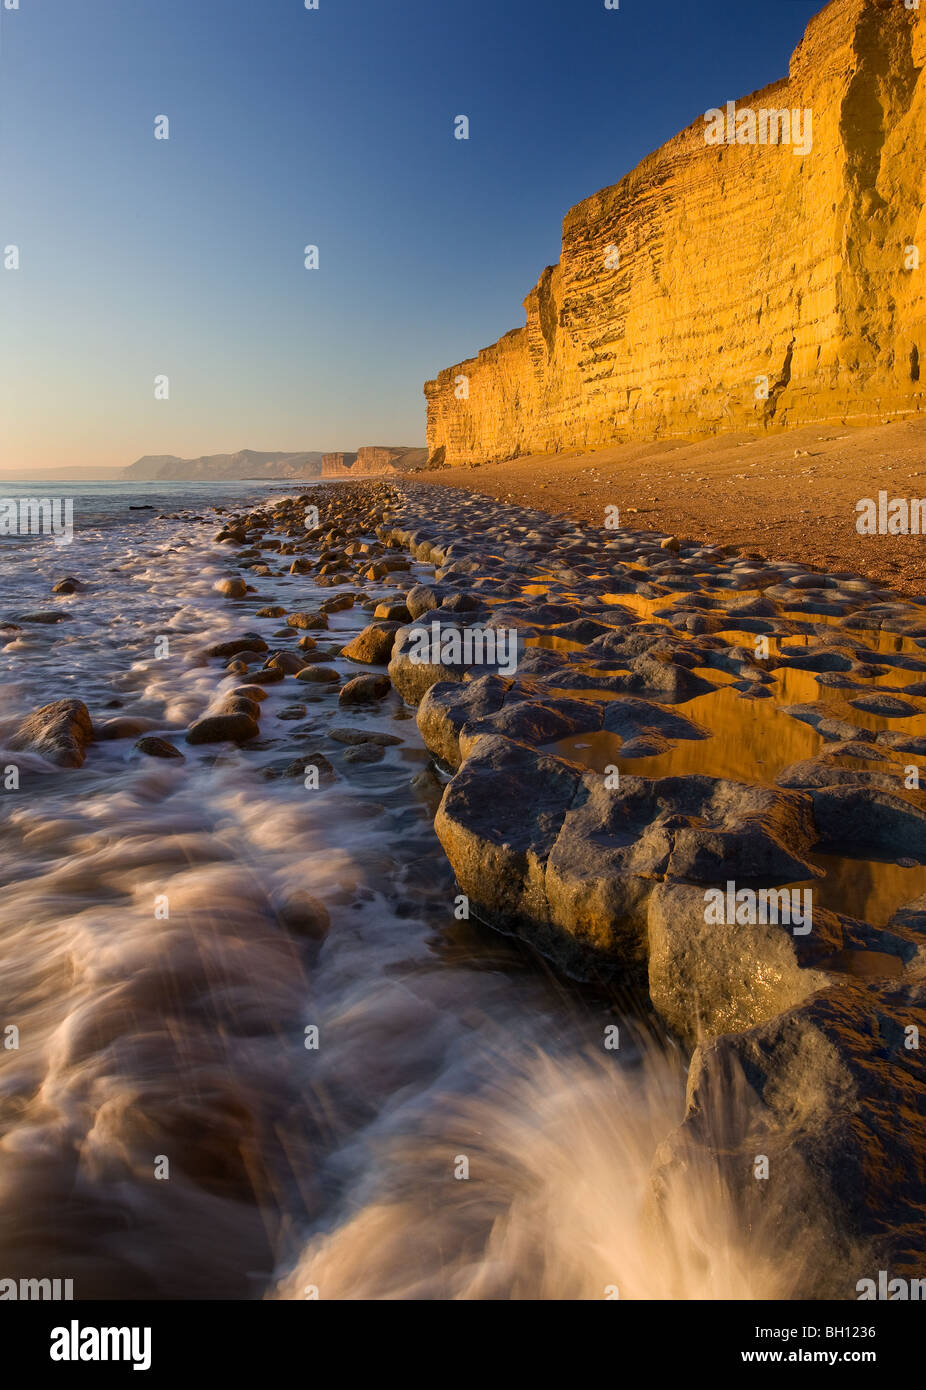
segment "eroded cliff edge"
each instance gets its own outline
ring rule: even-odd
[[[833,0],[810,23],[791,60],[789,78],[736,101],[736,108],[812,111],[812,144],[706,144],[703,115],[624,178],[571,209],[564,218],[561,261],[545,270],[525,301],[526,325],[426,383],[428,448],[432,463],[470,463],[641,438],[692,437],[730,429],[784,427],[816,421],[881,419],[922,410],[920,356],[926,346],[923,274],[910,247],[926,250],[924,209],[926,10],[907,10],[899,0]],[[705,93],[705,107],[723,107],[730,93]]]

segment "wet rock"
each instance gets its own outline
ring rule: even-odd
[[[206,716],[192,725],[186,734],[186,741],[191,744],[202,744],[228,741],[240,744],[259,735],[258,721],[246,712]]]
[[[64,699],[42,706],[23,720],[8,741],[8,747],[15,751],[23,750],[36,753],[49,762],[62,767],[80,767],[85,760],[87,747],[93,738],[93,728],[89,713],[83,702],[75,699]]]
[[[590,701],[573,700],[566,698],[549,698],[541,701],[508,696],[498,711],[475,723],[468,723],[459,733],[459,751],[463,758],[469,756],[476,739],[487,734],[497,734],[538,747],[556,742],[575,734],[594,732],[601,728],[602,707]]]
[[[783,707],[783,712],[800,721],[808,724],[818,732],[824,740],[840,742],[855,740],[863,742],[874,742],[877,737],[874,733],[850,722],[833,716],[828,707],[822,704],[803,704]]]
[[[388,671],[393,684],[403,699],[410,704],[417,704],[428,689],[439,681],[462,681],[467,669],[464,665],[438,662],[424,662],[412,661],[410,652],[414,650],[415,636],[418,626],[401,627],[396,633]]]
[[[232,693],[225,698],[219,712],[223,714],[245,714],[255,720],[259,719],[261,711],[259,703],[245,696],[237,695]]]
[[[243,652],[265,653],[268,649],[268,644],[259,634],[247,632],[235,638],[212,645],[206,649],[205,654],[207,658],[231,658]]]
[[[289,627],[301,630],[308,629],[328,629],[328,618],[325,612],[293,612],[288,615],[286,622]]]
[[[388,676],[382,675],[367,674],[352,678],[339,691],[339,705],[345,705],[374,703],[388,695],[392,687]]]
[[[610,629],[603,623],[587,617],[581,617],[572,621],[555,626],[549,629],[550,635],[569,641],[588,645],[599,637],[608,633]]]
[[[260,608],[256,613],[256,617],[269,618],[276,618],[285,616],[286,612],[285,607],[278,605],[271,605]]]
[[[684,882],[657,883],[649,899],[647,921],[649,990],[653,1005],[689,1048],[708,1036],[745,1029],[792,1007],[833,981],[824,964],[846,944],[837,915],[813,908],[809,934],[795,934],[790,923],[718,923],[706,921],[705,889]]]
[[[52,593],[58,595],[70,595],[82,591],[85,587],[79,580],[72,576],[67,576],[55,584],[52,588]]]
[[[643,779],[621,775],[619,788],[609,788],[604,777],[587,773],[550,852],[544,881],[550,917],[557,926],[595,949],[633,964],[643,959],[646,951],[646,904],[657,878],[687,879],[710,886],[731,878],[771,885],[811,878],[819,873],[801,856],[813,845],[814,833],[807,797],[701,776]]]
[[[787,648],[782,648],[775,665],[787,668],[820,672],[847,672],[856,664],[851,651],[827,647],[822,649],[803,651],[792,655]]]
[[[326,937],[330,929],[330,916],[327,909],[320,899],[302,889],[291,894],[281,902],[276,911],[278,922],[294,935],[320,942]]]
[[[278,683],[284,680],[286,674],[277,666],[272,666],[248,673],[250,681],[261,686]],[[296,674],[298,679],[298,671]]]
[[[183,753],[167,740],[157,736],[147,735],[136,741],[135,748],[142,753],[152,757],[185,761]]]
[[[413,619],[405,603],[400,603],[384,601],[377,604],[374,610],[374,619],[397,623],[399,625],[406,624]]]
[[[259,703],[263,701],[267,698],[267,692],[259,686],[253,685],[244,685],[233,688],[230,694],[233,696],[239,696]]]
[[[54,610],[43,610],[19,615],[17,621],[23,623],[41,625],[52,625],[64,621],[70,621],[72,616],[67,613]]]
[[[307,714],[307,707],[303,704],[293,704],[284,707],[276,713],[276,718],[283,721],[292,721],[297,720],[303,717]]]
[[[306,777],[313,768],[317,774],[320,786],[330,785],[337,780],[337,775],[331,762],[325,755],[319,752],[313,752],[305,755],[301,761],[296,761],[290,765],[290,769],[299,768],[297,772],[287,774]]]
[[[303,651],[301,665],[303,669],[307,666],[313,664],[319,664],[328,662],[340,655],[340,647],[329,647],[324,649],[318,648]]]
[[[474,612],[480,610],[483,606],[477,597],[462,591],[455,591],[444,595],[440,605],[442,611],[449,612]],[[411,618],[415,616],[410,613]]]
[[[886,693],[875,692],[849,701],[852,707],[866,712],[888,718],[908,717],[922,712],[911,702]]]
[[[365,742],[348,747],[344,755],[344,761],[350,763],[373,763],[382,761],[385,751],[382,745],[372,742]]]
[[[265,663],[264,669],[276,669],[286,674],[294,674],[301,670],[307,664],[305,658],[301,655],[291,651],[279,651],[272,654]]]
[[[247,591],[247,585],[243,579],[236,577],[230,577],[216,581],[213,586],[214,590],[221,595],[233,598],[245,598]]]
[[[355,637],[342,648],[341,655],[351,660],[366,664],[385,664],[389,661],[395,640],[395,636],[401,625],[397,622],[379,622],[367,626]]]
[[[810,789],[834,786],[872,786],[893,791],[903,787],[902,769],[895,767],[889,771],[873,771],[842,767],[833,763],[826,755],[813,759],[807,759],[791,765],[778,774],[775,780],[777,785],[788,788]],[[870,757],[876,750],[872,749],[861,756]],[[865,745],[853,745],[860,748]]]
[[[430,585],[420,584],[413,587],[406,595],[406,605],[412,621],[433,610],[439,608],[444,597],[450,596],[450,591],[438,585]]]
[[[313,664],[305,667],[296,674],[295,679],[302,682],[324,684],[331,684],[340,682],[340,676],[334,668],[322,665]]]
[[[878,786],[848,786],[836,785],[811,790],[814,817],[822,845],[848,850],[859,854],[874,851],[892,856],[909,855],[926,861],[926,811],[922,794],[886,790]]]
[[[604,705],[601,726],[604,730],[617,734],[623,739],[628,741],[644,736],[658,735],[667,740],[700,740],[710,737],[710,732],[689,719],[655,703],[630,697],[618,697]]]
[[[511,682],[495,675],[487,675],[468,682],[438,682],[426,690],[418,706],[417,725],[426,745],[431,752],[449,767],[457,768],[461,763],[460,736],[463,730],[484,720],[502,708]]]
[[[399,745],[403,743],[402,739],[392,735],[373,730],[366,730],[347,727],[330,727],[327,732],[330,738],[337,742],[350,745],[366,742],[375,742],[385,746]]]
[[[353,593],[343,593],[330,596],[324,599],[320,605],[320,611],[326,613],[349,610],[353,607],[357,596]]]
[[[912,941],[920,958],[926,958],[926,893],[918,898],[897,909],[890,919],[889,928],[902,933]]]
[[[634,968],[646,961],[646,903],[658,879],[679,878],[712,885],[733,878],[772,885],[814,878],[820,874],[804,857],[816,839],[808,796],[698,776],[650,780],[621,775],[618,788],[609,786],[606,778],[495,735],[478,739],[443,798],[434,826],[461,886],[487,920],[525,935],[572,970],[583,970],[596,958]]]
[[[525,929],[541,945],[553,946],[558,935],[550,925],[543,881],[546,861],[579,784],[579,769],[496,736],[481,740],[471,756],[446,788],[435,819],[435,830],[461,887],[479,918],[503,930]]]
[[[926,1265],[926,1230],[922,1218],[922,1195],[926,1187],[926,1088],[922,1083],[921,1051],[909,1047],[910,1028],[926,1031],[926,986],[921,979],[902,978],[891,982],[849,982],[827,990],[746,1032],[721,1035],[697,1049],[691,1065],[685,1121],[660,1154],[657,1193],[676,1171],[710,1162],[733,1203],[731,1219],[737,1230],[772,1221],[782,1249],[800,1248],[805,1256],[789,1270],[789,1284],[782,1296],[857,1300],[859,1280],[887,1269],[891,1277],[920,1278]],[[756,1154],[768,1159],[769,1182],[754,1180]]]

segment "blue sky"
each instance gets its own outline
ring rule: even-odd
[[[821,0],[754,0],[742,5],[690,0],[620,0],[619,12],[593,0],[320,0],[317,12],[291,0],[19,0],[19,10],[0,9],[0,246],[19,245],[22,268],[0,273],[0,469],[127,464],[144,453],[203,454],[238,449],[354,448],[361,443],[424,443],[423,381],[524,322],[521,302],[544,266],[558,260],[562,216],[572,204],[618,179],[653,149],[705,111],[786,75],[789,56]],[[154,377],[169,375],[170,400],[154,400]],[[304,269],[303,247],[319,245],[319,270]],[[457,114],[470,117],[470,140],[452,137]],[[170,140],[154,140],[154,120],[170,119]]]

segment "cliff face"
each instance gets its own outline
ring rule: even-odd
[[[333,452],[322,455],[321,462],[321,477],[326,478],[343,476],[352,468],[357,457],[356,453]]]
[[[402,472],[421,467],[426,461],[427,453],[425,449],[408,446],[363,446],[358,449],[356,462],[352,470],[352,474],[377,474]]]
[[[427,450],[410,446],[362,446],[354,453],[331,453],[323,455],[321,461],[321,477],[365,476],[400,473],[422,467],[427,459]]]
[[[876,419],[922,409],[919,356],[926,348],[926,134],[926,7],[908,11],[900,0],[834,0],[809,24],[784,80],[737,102],[733,121],[723,120],[723,143],[707,144],[708,123],[701,117],[616,184],[579,203],[564,218],[561,262],[546,269],[524,303],[527,325],[426,383],[428,446],[432,463],[464,463],[644,438],[700,436],[727,429],[783,427],[816,421]],[[799,111],[790,143],[761,143],[743,111]],[[728,93],[715,93],[705,102],[725,108]],[[913,245],[923,258],[923,269],[914,268]]]

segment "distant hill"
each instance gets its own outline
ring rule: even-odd
[[[122,470],[121,479],[136,481],[209,481],[213,480],[314,478],[320,476],[322,453],[312,451],[292,453],[282,452],[263,452],[245,449],[233,454],[218,454],[187,459],[171,455],[144,456]]]

